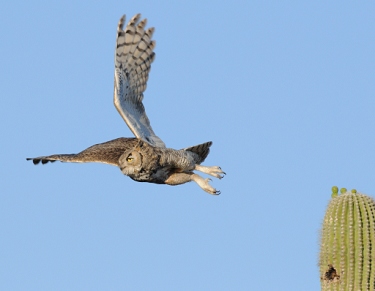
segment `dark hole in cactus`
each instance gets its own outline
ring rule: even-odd
[[[331,264],[327,266],[329,267],[328,271],[326,271],[324,276],[324,280],[332,281],[336,278],[339,279],[340,277],[337,273],[336,269]]]

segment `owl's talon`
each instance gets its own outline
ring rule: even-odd
[[[210,175],[219,179],[221,179],[224,177],[221,175],[226,175],[226,173],[218,166],[211,166],[211,167],[199,165],[195,165],[195,170],[197,170]]]
[[[209,178],[207,178],[205,179],[200,176],[196,174],[192,174],[191,176],[191,180],[194,181],[206,192],[213,195],[219,195],[220,193],[221,192],[212,187],[209,183],[209,181],[213,181]]]

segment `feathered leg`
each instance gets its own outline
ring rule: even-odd
[[[183,172],[181,173],[175,173],[171,174],[165,182],[166,184],[171,185],[177,185],[182,184],[193,181],[197,183],[203,190],[210,194],[217,195],[221,194],[219,193],[221,192],[212,187],[209,183],[210,179],[209,178],[205,179],[198,175],[192,172],[188,172],[188,173]]]
[[[195,170],[205,173],[217,178],[222,179],[226,173],[218,166],[211,166],[211,167],[199,165],[200,164],[196,164],[195,166]]]

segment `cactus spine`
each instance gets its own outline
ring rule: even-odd
[[[320,265],[321,290],[361,291],[375,291],[375,201],[371,198],[365,195],[357,193],[353,190],[347,193],[346,189],[341,189],[341,193],[339,196],[337,187],[333,187],[332,199],[329,204],[325,215],[321,234]]]

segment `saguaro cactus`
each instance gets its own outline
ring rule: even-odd
[[[365,195],[358,193],[353,189],[350,193],[345,189],[341,189],[341,194],[338,196],[338,187],[333,187],[332,199],[329,204],[325,215],[321,234],[320,267],[321,290],[362,291],[375,291],[375,201],[371,198]]]

